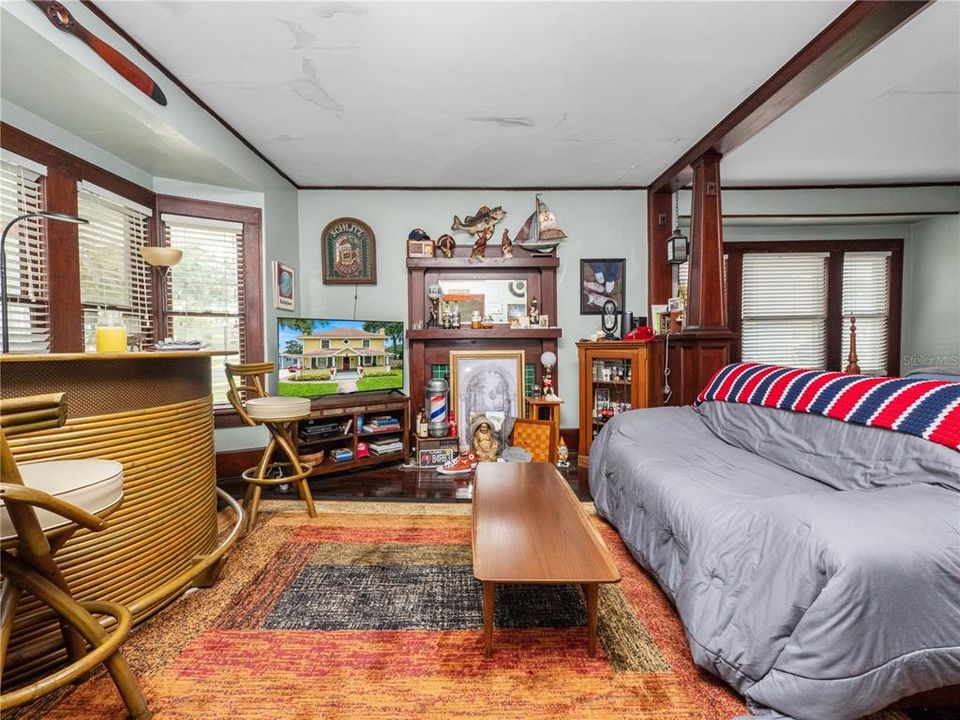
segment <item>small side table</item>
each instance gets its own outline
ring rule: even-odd
[[[528,407],[527,419],[542,420],[546,420],[552,423],[553,427],[554,441],[554,451],[550,462],[555,463],[558,461],[557,455],[557,451],[560,441],[560,407],[564,401],[558,398],[553,400],[541,398],[534,399],[528,397],[526,400]]]

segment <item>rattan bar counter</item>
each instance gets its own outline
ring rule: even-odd
[[[64,427],[11,438],[13,454],[19,463],[43,460],[98,457],[120,461],[124,467],[124,502],[108,521],[109,528],[98,533],[76,532],[56,558],[77,600],[116,601],[129,607],[138,623],[191,587],[214,583],[223,558],[239,534],[241,514],[238,504],[216,487],[210,357],[231,353],[194,351],[91,354],[0,355],[0,395],[3,399],[65,391],[69,415]],[[54,615],[26,596],[18,609],[6,664],[5,683],[16,682],[66,657]],[[235,520],[231,528],[218,533],[217,495],[234,510]]]

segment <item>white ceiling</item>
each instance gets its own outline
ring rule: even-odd
[[[98,2],[111,17],[247,139],[302,186],[645,186],[840,13],[847,1],[811,2],[342,3],[252,2]]]
[[[723,160],[721,171],[724,184],[798,184],[834,182],[960,181],[960,2],[940,0],[920,13],[859,60]]]

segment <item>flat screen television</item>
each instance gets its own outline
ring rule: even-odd
[[[371,391],[386,391],[403,388],[404,323],[395,321],[346,320],[303,318],[278,318],[278,393],[282,396],[313,397]]]

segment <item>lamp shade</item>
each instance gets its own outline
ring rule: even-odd
[[[151,246],[143,246],[140,250],[141,255],[148,264],[157,267],[171,267],[177,265],[181,260],[183,255],[183,251],[179,249],[169,247]]]
[[[550,351],[546,351],[541,354],[540,359],[541,363],[544,367],[551,368],[556,364],[557,358],[556,354]]]

